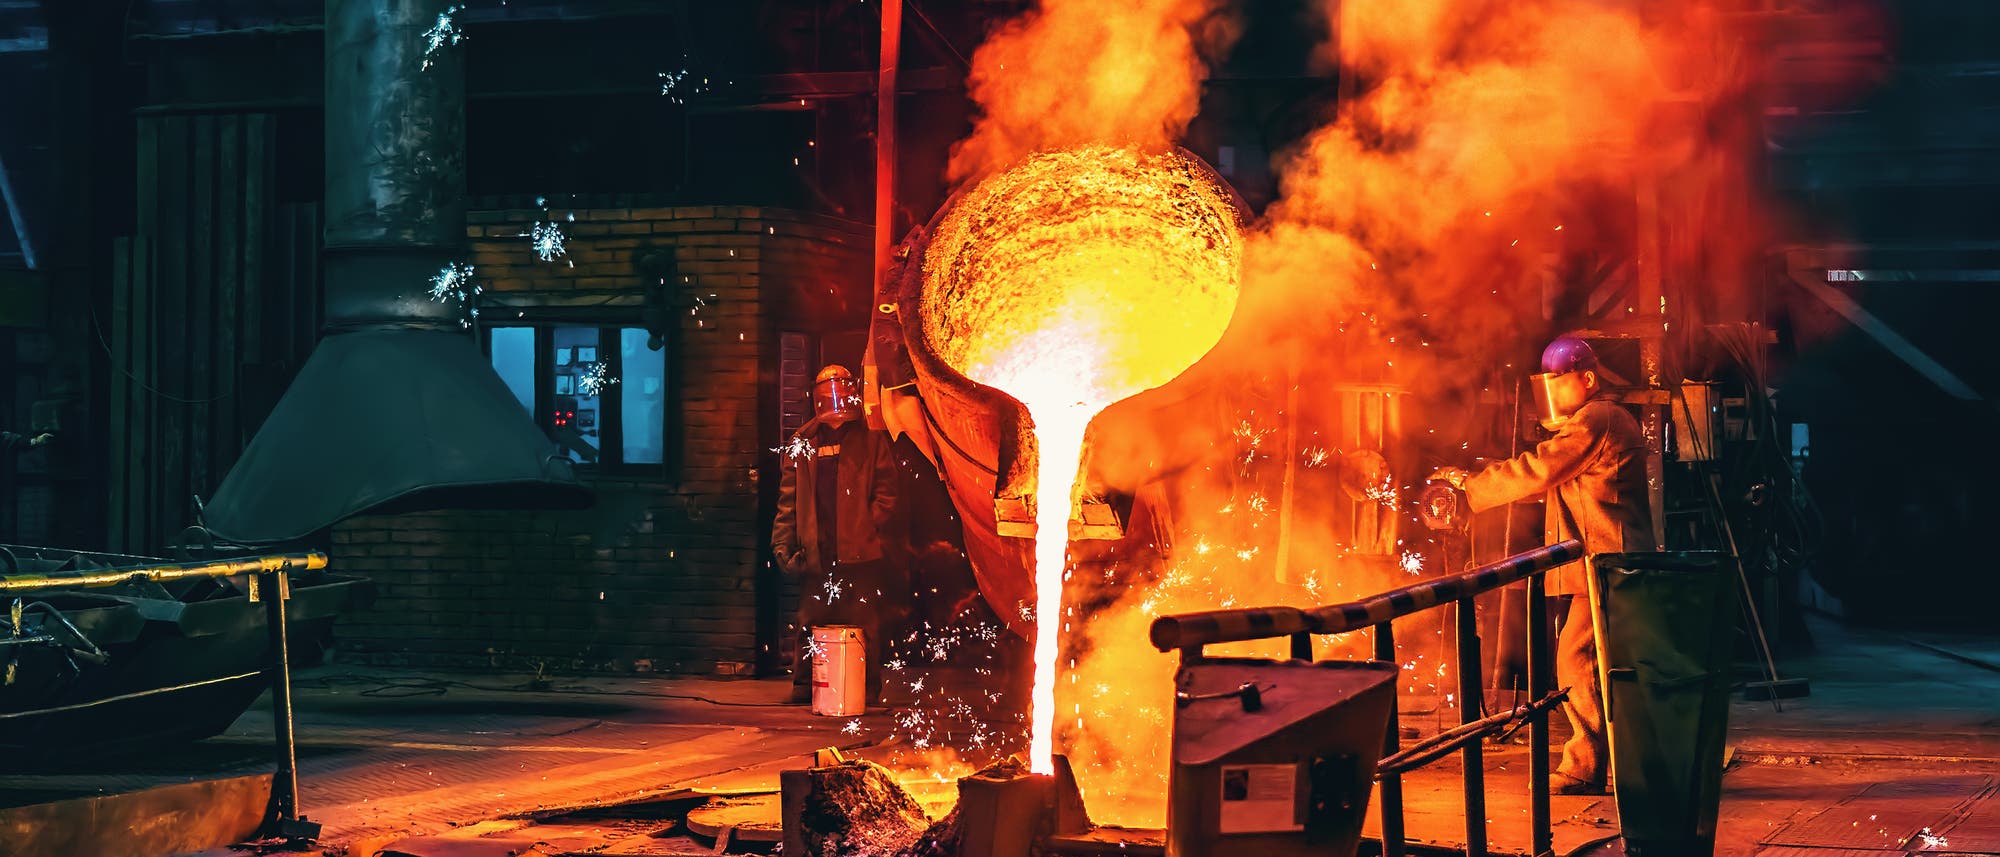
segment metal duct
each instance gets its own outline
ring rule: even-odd
[[[249,545],[300,539],[356,514],[450,508],[583,508],[593,496],[491,368],[462,327],[460,305],[430,300],[429,281],[443,266],[464,259],[464,81],[461,55],[451,47],[427,54],[424,32],[435,25],[448,0],[329,0],[326,9],[326,196],[324,337],[206,508],[206,525],[220,537]]]

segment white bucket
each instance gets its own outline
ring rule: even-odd
[[[812,674],[812,712],[824,716],[855,716],[864,713],[866,688],[865,675],[865,648],[860,627],[855,626],[820,626],[810,629],[813,645]]]

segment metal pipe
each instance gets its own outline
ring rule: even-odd
[[[39,645],[60,646],[60,641],[52,635],[44,633],[33,636],[19,637],[0,637],[0,648],[24,645]]]
[[[1339,634],[1382,623],[1451,601],[1475,596],[1582,558],[1582,543],[1573,539],[1523,553],[1462,573],[1393,590],[1359,601],[1304,610],[1286,607],[1272,607],[1200,612],[1159,617],[1150,625],[1149,640],[1162,652],[1178,649],[1196,649],[1204,645],[1288,636],[1296,633]]]
[[[1386,757],[1378,763],[1377,770],[1401,773],[1421,767],[1459,748],[1465,744],[1495,733],[1505,734],[1516,729],[1537,711],[1553,706],[1566,698],[1566,693],[1556,692],[1543,699],[1490,715],[1440,733],[1401,750],[1392,757]]]
[[[876,162],[874,221],[873,283],[879,286],[888,275],[893,238],[898,80],[902,23],[902,0],[883,0],[881,6],[881,26],[877,86],[878,123],[875,148]]]
[[[460,308],[451,301],[432,301],[424,285],[443,265],[462,258],[465,239],[464,73],[462,49],[426,51],[424,34],[448,7],[448,0],[340,0],[326,5],[324,307],[329,328],[362,329],[378,324],[424,324],[454,333],[460,330]]]
[[[1530,729],[1530,776],[1531,853],[1536,856],[1552,853],[1553,843],[1550,801],[1550,734],[1547,709],[1531,714]],[[1527,602],[1528,648],[1527,678],[1531,696],[1537,699],[1544,699],[1552,691],[1553,665],[1545,582],[1541,575],[1529,577]]]
[[[0,577],[0,592],[12,592],[109,586],[140,580],[159,582],[208,577],[222,577],[242,574],[316,570],[326,568],[328,561],[326,553],[314,552],[280,554],[207,562],[194,562],[160,565],[13,575]]]
[[[1472,724],[1480,719],[1482,693],[1480,685],[1480,650],[1474,601],[1468,597],[1456,601],[1458,680],[1459,705],[1461,725]],[[1463,780],[1465,799],[1467,857],[1483,857],[1487,853],[1486,808],[1483,775],[1483,749],[1478,739],[1464,743]]]
[[[1390,772],[1380,776],[1381,805],[1379,809],[1383,857],[1403,857],[1406,850],[1400,773]],[[1391,622],[1384,621],[1374,626],[1375,660],[1389,664],[1396,672],[1395,684],[1400,684],[1401,679]],[[1389,718],[1384,738],[1383,758],[1393,758],[1398,751],[1400,736],[1397,693],[1391,692],[1389,702]]]

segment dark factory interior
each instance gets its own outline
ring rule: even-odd
[[[2000,586],[1983,533],[2000,515],[2000,364],[1980,330],[2000,293],[2000,3],[1945,0],[0,0],[0,815],[0,857],[759,855],[830,857],[1541,855],[1668,857],[2000,856]]]

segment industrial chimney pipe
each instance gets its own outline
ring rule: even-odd
[[[430,296],[430,279],[451,262],[465,261],[464,61],[456,48],[428,52],[425,34],[447,9],[447,0],[329,0],[326,9],[326,196],[324,337],[206,508],[206,523],[219,537],[248,545],[301,540],[353,515],[451,508],[582,508],[593,496],[462,329],[463,306]]]

